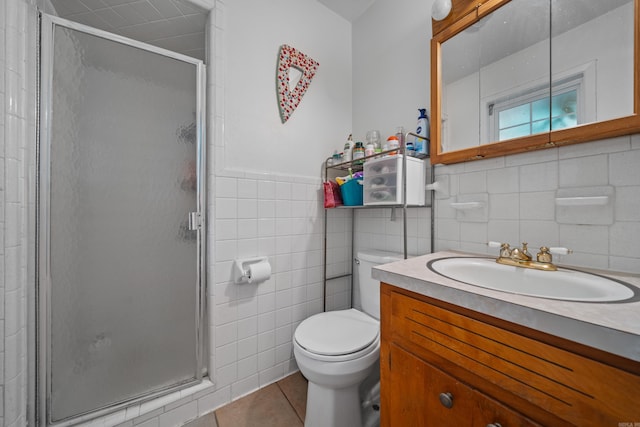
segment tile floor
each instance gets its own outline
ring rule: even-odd
[[[261,389],[218,409],[212,413],[202,417],[186,425],[185,427],[303,427],[306,409],[307,381],[299,371],[275,383]]]

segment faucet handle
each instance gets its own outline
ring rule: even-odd
[[[572,254],[573,252],[572,250],[565,247],[551,247],[547,250],[551,253],[557,255],[563,255]]]
[[[507,243],[502,243],[500,249],[500,257],[507,257],[505,258],[511,257],[512,253],[512,249],[511,249],[509,244]]]
[[[507,257],[507,258],[511,256],[511,249],[509,244],[507,243],[502,243],[494,241],[490,241],[486,244],[490,247],[495,248],[500,248],[499,256],[502,257]]]
[[[543,263],[552,263],[552,254],[549,252],[549,248],[545,246],[541,246],[539,254],[538,252],[536,258],[538,262]]]
[[[571,254],[573,251],[570,249],[562,247],[550,247],[542,246],[539,253],[537,255],[537,261],[543,263],[548,263],[548,264],[552,263],[552,254],[558,255],[562,255]]]

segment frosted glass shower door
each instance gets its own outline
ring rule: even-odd
[[[202,203],[199,177],[202,173],[201,128],[200,117],[202,64],[197,60],[167,53],[56,19],[43,20],[42,125],[40,168],[40,280],[41,296],[46,302],[44,317],[47,347],[47,417],[51,423],[106,408],[120,407],[141,397],[174,389],[201,380],[202,308],[200,273],[201,239],[198,219]]]

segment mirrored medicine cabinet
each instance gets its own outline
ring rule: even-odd
[[[499,156],[640,132],[639,21],[640,0],[488,0],[482,3],[466,0],[453,0],[452,13],[442,21],[433,21],[433,37],[431,41],[431,162],[446,164]]]

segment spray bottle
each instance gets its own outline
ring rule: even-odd
[[[420,135],[421,138],[416,137],[414,143],[415,152],[417,157],[423,158],[429,156],[430,132],[429,125],[429,121],[426,108],[424,109],[418,109],[420,115],[417,122],[416,134]]]

